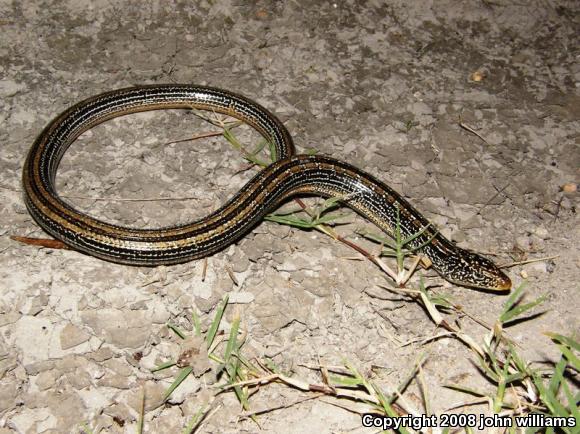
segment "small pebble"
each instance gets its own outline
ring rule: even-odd
[[[525,236],[520,236],[516,238],[516,246],[523,250],[528,250],[530,247],[530,241],[529,237]]]
[[[567,183],[561,186],[561,190],[565,193],[573,193],[577,191],[577,184],[575,183]]]
[[[548,230],[544,227],[543,226],[539,226],[533,230],[534,235],[543,240],[549,238],[549,234]]]
[[[229,303],[234,304],[246,304],[250,303],[254,301],[255,297],[251,292],[243,291],[238,291],[240,292],[232,291],[234,292],[230,292],[229,299]]]
[[[487,75],[485,71],[477,70],[470,75],[470,80],[474,82],[479,82],[483,81],[486,77]]]

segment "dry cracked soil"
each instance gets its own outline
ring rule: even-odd
[[[213,402],[197,432],[365,433],[360,416],[344,408],[355,403],[277,383],[255,388],[245,411],[231,391],[214,396],[218,364],[197,359],[195,370],[164,404],[161,396],[176,375],[176,367],[153,374],[150,369],[180,355],[180,340],[166,325],[175,324],[191,336],[193,311],[206,331],[222,297],[231,296],[217,337],[224,339],[239,314],[246,342],[241,351],[250,360],[270,360],[282,371],[306,383],[321,384],[320,372],[308,367],[353,365],[387,392],[402,382],[422,354],[426,359],[421,372],[422,389],[415,378],[402,395],[409,406],[423,412],[425,399],[436,415],[473,398],[443,386],[452,382],[487,392],[493,388],[474,365],[474,353],[452,336],[429,340],[441,332],[418,302],[383,288],[392,284],[385,274],[355,251],[320,232],[264,222],[241,241],[207,259],[169,267],[141,268],[113,264],[70,250],[33,246],[14,241],[11,236],[47,238],[25,209],[20,175],[28,147],[52,118],[75,102],[104,91],[145,83],[194,83],[232,90],[256,100],[276,114],[290,131],[300,152],[313,150],[347,161],[385,181],[422,211],[443,233],[463,247],[482,252],[504,265],[516,285],[526,282],[526,301],[546,294],[548,299],[506,330],[525,359],[542,367],[557,359],[558,351],[544,332],[578,333],[580,259],[577,186],[580,176],[580,123],[579,2],[554,0],[504,1],[267,1],[203,0],[199,1],[7,0],[0,1],[0,412],[0,433],[135,433],[145,389],[144,432],[181,432],[198,409]],[[220,136],[185,140],[220,129],[183,110],[135,114],[107,122],[82,135],[65,154],[56,179],[59,193],[74,206],[102,220],[135,227],[161,227],[201,218],[233,195],[256,171]],[[482,321],[493,325],[507,299],[506,295],[470,290],[447,283],[430,270],[419,270],[408,286],[417,287],[419,279]],[[344,207],[337,233],[374,253],[378,249],[358,234],[377,229]],[[444,317],[480,343],[489,331],[462,314],[447,312]],[[253,130],[240,126],[235,133],[251,150],[260,140]],[[486,404],[455,411],[486,413]],[[264,410],[254,421],[243,415]],[[191,349],[204,346],[190,337]]]

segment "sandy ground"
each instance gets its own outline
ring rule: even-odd
[[[550,294],[546,303],[532,313],[540,314],[507,330],[528,361],[552,361],[557,354],[543,331],[571,334],[578,331],[580,258],[577,192],[564,193],[563,185],[579,183],[580,77],[578,38],[580,7],[575,1],[425,1],[313,2],[305,9],[298,1],[75,1],[0,1],[0,138],[0,433],[78,432],[82,424],[102,433],[135,432],[142,387],[148,392],[145,432],[178,432],[205,399],[204,387],[216,381],[213,372],[187,382],[166,405],[154,404],[177,371],[151,374],[151,367],[178,356],[177,339],[164,326],[171,321],[190,331],[192,309],[207,323],[226,291],[241,311],[247,333],[246,357],[267,357],[298,378],[320,383],[319,376],[301,365],[321,362],[337,366],[346,358],[387,390],[402,381],[421,352],[429,356],[423,374],[433,412],[438,412],[471,398],[442,387],[451,382],[491,391],[491,387],[473,366],[473,354],[455,339],[441,339],[425,347],[420,341],[438,332],[422,307],[380,288],[390,283],[381,271],[348,248],[319,233],[264,223],[245,239],[208,260],[206,275],[202,280],[203,261],[159,269],[136,268],[107,263],[73,251],[40,248],[16,243],[10,235],[44,237],[23,204],[20,181],[22,164],[30,144],[50,119],[78,100],[108,90],[141,83],[198,83],[237,91],[265,105],[283,120],[301,151],[311,148],[354,163],[393,186],[428,216],[448,236],[464,247],[492,254],[499,264],[544,257],[557,258],[508,269],[517,285],[527,276],[527,298]],[[108,221],[141,227],[170,225],[200,217],[231,196],[253,173],[222,138],[166,144],[214,129],[187,111],[134,115],[107,123],[85,134],[67,153],[58,174],[59,191],[78,207]],[[359,416],[336,406],[330,398],[304,402],[257,417],[264,432],[373,432],[362,428]],[[418,273],[488,324],[496,320],[507,297],[453,286],[429,272]],[[232,393],[220,395],[200,432],[257,432],[255,422],[239,419],[242,409]],[[251,409],[264,409],[292,403],[311,395],[280,385],[265,386],[251,398]],[[354,231],[372,226],[346,210],[348,224],[338,228],[339,233],[364,246]],[[450,315],[447,321],[456,322],[479,341],[487,331],[465,318]],[[420,392],[414,382],[404,396],[422,411]],[[94,199],[150,199],[171,197],[184,200],[135,202]],[[230,308],[222,324],[227,333],[234,309]],[[242,130],[241,137],[252,144],[257,135]]]

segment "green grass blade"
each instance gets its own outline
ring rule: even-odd
[[[229,127],[224,127],[223,136],[235,149],[241,152],[245,159],[252,163],[262,167],[268,166],[266,165],[270,164],[261,160],[251,153],[246,151],[241,143],[233,133]]]
[[[516,369],[519,373],[524,373],[527,375],[525,376],[530,376],[528,366],[525,361],[521,358],[512,345],[508,343],[509,352],[511,359],[515,365]]]
[[[422,249],[426,246],[429,245],[438,234],[440,232],[436,231],[425,241],[419,245],[405,250],[407,254],[411,254],[417,251]]]
[[[479,366],[487,377],[497,383],[499,380],[497,374],[494,370],[492,370],[488,364],[479,354],[476,354],[476,358],[477,357],[479,362]]]
[[[580,410],[567,382],[562,382],[562,389],[566,398],[568,402],[568,406],[570,410],[570,415],[576,419],[577,423],[580,422]]]
[[[378,398],[381,406],[387,416],[394,418],[398,418],[399,414],[394,410],[388,400],[385,396],[380,388],[374,384],[371,384],[372,389]],[[406,428],[401,426],[398,430],[400,434],[411,434]]]
[[[201,336],[201,321],[194,309],[192,312],[192,319],[194,330],[196,336]]]
[[[282,371],[280,367],[271,359],[266,357],[263,361],[263,362],[267,369],[268,369],[274,373],[277,374],[282,373]]]
[[[479,397],[487,397],[487,395],[479,391],[463,386],[455,384],[445,384],[444,387],[464,393],[472,395]]]
[[[191,434],[194,429],[198,424],[200,422],[205,410],[205,409],[202,405],[198,410],[193,416],[183,431],[182,434]]]
[[[509,323],[512,320],[519,316],[523,313],[527,311],[544,302],[548,298],[547,294],[544,294],[532,302],[517,306],[513,307],[510,311],[500,317],[500,321],[505,324]]]
[[[152,369],[151,372],[155,372],[163,370],[171,367],[175,365],[177,363],[174,361],[171,361],[164,363]]]
[[[269,151],[270,155],[270,158],[272,162],[276,161],[278,159],[276,146],[275,145],[274,143],[269,141],[265,141],[268,146]]]
[[[438,306],[449,309],[452,308],[453,304],[449,299],[450,295],[446,294],[447,295],[430,295],[429,298],[432,303]],[[422,286],[424,289],[424,284],[421,280]]]
[[[570,365],[576,369],[578,371],[580,371],[580,359],[578,359],[572,351],[567,347],[563,345],[559,345],[560,350],[564,355],[568,361]]]
[[[228,375],[228,380],[230,384],[240,381],[245,381],[247,378],[242,373],[239,368],[238,358],[234,360],[237,360],[233,363],[229,363],[224,366]],[[243,388],[239,386],[234,386],[234,392],[243,409],[247,411],[250,409],[249,400],[249,395],[246,388]],[[257,425],[257,419],[253,415],[252,419]]]
[[[544,334],[548,336],[553,340],[559,342],[568,346],[576,351],[580,352],[580,342],[577,341],[572,338],[558,334],[549,332]]]
[[[535,376],[535,380],[534,383],[539,392],[540,398],[543,403],[549,410],[551,415],[556,416],[560,416],[565,417],[568,413],[566,409],[560,402],[555,395],[550,389],[545,387],[542,380],[539,376]],[[560,382],[562,379],[561,377],[556,381]]]
[[[261,140],[258,144],[251,152],[252,155],[257,155],[268,145],[269,150],[273,149],[270,146],[269,142],[266,140]],[[274,146],[274,150],[275,152],[275,148]],[[275,160],[276,159],[272,160],[275,161]]]
[[[496,394],[494,398],[493,403],[494,408],[493,409],[495,414],[499,413],[503,407],[503,403],[505,394],[505,390],[507,385],[507,380],[510,364],[510,359],[508,354],[508,358],[505,362],[501,371],[500,375],[498,375],[499,379]]]
[[[243,342],[238,341],[237,350],[236,348],[235,355],[236,357],[243,366],[245,366],[248,372],[256,376],[256,377],[260,376],[263,372],[258,368],[254,365],[240,353],[240,349],[244,342],[242,341]]]
[[[296,227],[302,229],[311,229],[315,227],[312,221],[308,221],[294,216],[286,216],[274,214],[270,214],[266,216],[263,219],[285,225]]]
[[[504,315],[507,315],[514,305],[519,299],[526,285],[526,282],[524,282],[520,285],[519,285],[509,297],[504,304],[504,308],[501,315],[500,316],[499,321],[502,322],[506,322],[502,319]]]
[[[361,386],[362,384],[359,378],[355,377],[341,376],[329,375],[329,379],[333,386],[335,385],[342,387],[355,388]]]
[[[332,215],[328,215],[320,217],[316,219],[312,222],[314,227],[315,226],[322,224],[330,225],[334,225],[336,224],[338,220],[348,217],[348,215],[344,214],[334,214]]]
[[[565,358],[562,356],[556,365],[548,386],[549,391],[555,396],[557,395],[560,385],[564,380],[563,376],[566,366],[567,362]]]
[[[186,337],[186,336],[176,325],[169,323],[168,322],[167,327],[180,337],[181,339],[185,339]]]
[[[402,245],[404,246],[410,243],[423,234],[428,228],[433,226],[429,223],[428,225],[424,226],[421,230],[406,238],[402,241]],[[408,252],[411,253],[421,249],[432,242],[432,241],[438,234],[440,232],[436,230],[428,239],[419,245],[408,249]]]
[[[172,383],[163,396],[163,401],[165,401],[173,392],[187,377],[193,370],[193,369],[194,368],[189,366],[182,369]]]
[[[350,375],[354,378],[359,381],[360,384],[366,387],[367,386],[371,386],[365,381],[364,377],[353,364],[349,361],[345,359],[344,361],[343,359],[343,365],[350,371]]]
[[[206,343],[208,350],[212,345],[214,340],[220,323],[228,303],[229,298],[229,294],[226,294],[217,310],[216,314],[208,331],[206,337]]]
[[[143,433],[145,414],[145,401],[146,397],[145,392],[145,388],[143,388],[142,393],[140,407],[139,412],[139,416],[137,428],[137,434],[141,434]]]
[[[571,338],[564,336],[552,333],[544,333],[548,336],[555,342],[563,355],[564,355],[568,362],[575,370],[580,371],[580,359],[574,354],[573,350],[580,351],[580,343]]]
[[[361,230],[355,232],[357,233],[357,234],[365,238],[378,244],[381,244],[386,245],[390,247],[394,247],[393,241],[391,238],[378,235],[374,233]]]
[[[348,197],[333,196],[325,200],[320,207],[321,212],[320,210],[319,214],[321,214],[335,208],[339,207],[341,202],[344,201],[348,201]]]
[[[229,338],[226,347],[224,357],[224,364],[228,364],[230,360],[230,357],[233,351],[237,350],[238,346],[237,345],[237,339],[240,322],[240,318],[236,317],[233,322],[231,328]]]
[[[506,385],[507,385],[514,382],[520,381],[523,379],[528,377],[528,373],[516,372],[518,373],[511,374],[506,376],[505,379]]]
[[[84,421],[81,425],[81,430],[86,434],[94,434],[94,431],[91,429],[89,427]]]

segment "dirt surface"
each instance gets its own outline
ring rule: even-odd
[[[464,247],[491,254],[501,264],[545,257],[558,257],[508,269],[516,285],[527,275],[527,299],[550,294],[533,319],[515,325],[507,331],[528,361],[545,363],[555,358],[554,346],[542,332],[551,331],[569,335],[578,331],[580,258],[577,192],[563,192],[580,182],[580,77],[578,36],[580,9],[577,2],[543,1],[426,1],[312,2],[305,9],[300,2],[172,1],[48,1],[0,2],[0,136],[2,144],[0,155],[0,433],[78,432],[82,424],[102,433],[135,432],[143,385],[147,391],[145,432],[179,432],[206,398],[216,374],[192,377],[162,406],[158,399],[175,375],[175,369],[152,375],[149,369],[179,355],[178,339],[165,327],[169,321],[190,332],[192,309],[207,326],[219,301],[229,291],[232,303],[221,326],[227,332],[237,305],[248,335],[244,355],[269,359],[298,378],[320,384],[320,376],[303,364],[341,365],[346,358],[388,391],[399,385],[422,352],[429,356],[422,373],[432,410],[437,413],[472,398],[442,387],[449,382],[490,391],[491,386],[473,366],[473,353],[455,339],[440,339],[426,346],[421,341],[439,332],[421,306],[380,288],[391,283],[379,269],[347,247],[318,232],[298,230],[265,222],[239,243],[208,259],[203,279],[204,261],[157,269],[115,265],[75,252],[22,245],[8,238],[12,235],[46,237],[25,210],[20,183],[22,164],[31,143],[51,119],[73,103],[100,92],[142,83],[198,83],[229,89],[253,98],[277,114],[291,132],[300,151],[311,149],[346,160],[387,182],[411,201],[448,236]],[[255,171],[221,138],[169,144],[216,128],[183,111],[138,114],[106,123],[83,135],[65,156],[58,175],[59,191],[78,207],[101,219],[138,227],[157,227],[202,217],[234,193]],[[269,385],[251,397],[251,410],[286,407],[257,417],[263,432],[374,432],[361,427],[360,416],[338,407],[333,397],[290,404],[313,395],[281,385]],[[427,270],[416,273],[482,320],[493,324],[507,297],[453,286]],[[246,419],[233,393],[220,394],[199,432],[257,432],[260,427]],[[373,227],[346,209],[348,224],[336,229],[344,236],[371,249],[354,231]],[[447,316],[479,341],[488,332],[466,318]],[[414,381],[404,395],[421,412],[422,395]],[[255,144],[259,138],[246,128],[239,135],[246,143]],[[169,201],[129,202],[117,199],[153,199],[183,198]],[[483,412],[486,407],[470,407],[462,411]]]

